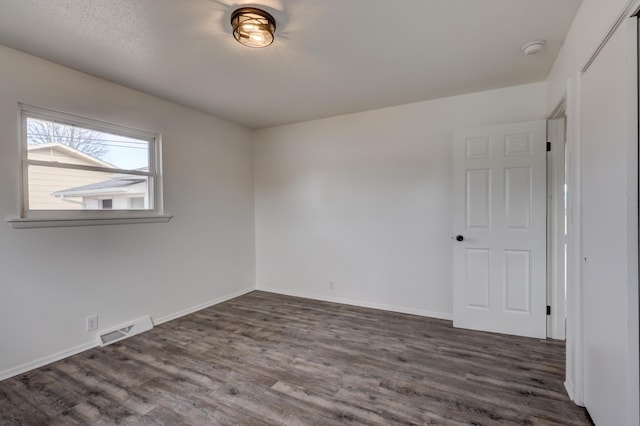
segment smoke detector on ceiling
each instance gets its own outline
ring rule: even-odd
[[[533,55],[539,52],[543,48],[545,44],[545,40],[534,40],[536,41],[531,41],[524,44],[522,48],[522,52],[526,55]]]

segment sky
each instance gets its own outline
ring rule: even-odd
[[[119,168],[126,169],[136,169],[149,166],[149,160],[148,141],[140,140],[109,134],[105,134],[105,143],[108,147],[108,153],[101,159]]]

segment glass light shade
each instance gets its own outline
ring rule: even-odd
[[[273,43],[276,26],[274,18],[268,13],[260,9],[248,7],[235,10],[231,16],[231,22],[234,38],[240,43],[246,46],[256,48],[266,47]]]

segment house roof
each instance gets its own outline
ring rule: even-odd
[[[134,177],[136,178],[114,178],[109,180],[71,188],[52,193],[52,195],[57,197],[76,196],[83,196],[100,194],[129,192],[127,188],[140,183],[146,182],[146,178]]]
[[[55,150],[69,156],[84,160],[96,166],[103,167],[114,168],[115,166],[109,163],[92,156],[84,153],[76,149],[60,143],[54,142],[55,143],[36,144],[32,144],[28,145],[27,150],[31,152],[42,150],[51,149]]]
[[[406,0],[400,1],[376,0],[323,1],[313,0],[268,0],[261,6],[277,20],[274,44],[264,49],[248,49],[233,40],[230,17],[238,2],[214,0],[194,1],[143,0],[108,2],[101,0],[41,0],[15,1],[5,0],[0,17],[0,44],[17,49],[101,78],[200,110],[254,129],[338,115],[545,80],[582,0]],[[525,42],[545,39],[545,48],[535,55],[526,56],[520,51]]]

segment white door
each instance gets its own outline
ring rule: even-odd
[[[453,163],[454,201],[453,276],[454,284],[454,326],[463,328],[542,338],[546,338],[546,122],[542,120],[496,126],[459,130],[454,133]]]

